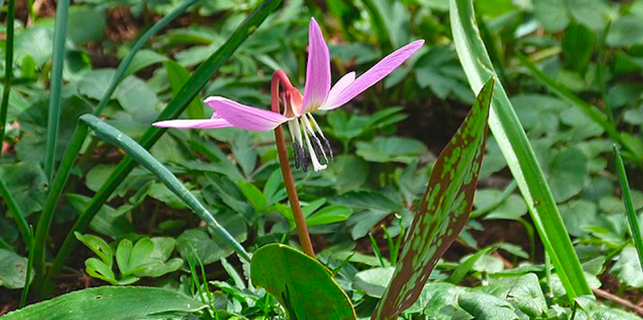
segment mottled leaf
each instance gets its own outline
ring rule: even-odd
[[[418,298],[436,263],[455,239],[467,220],[471,210],[474,194],[483,157],[487,134],[487,122],[493,87],[493,78],[482,88],[469,114],[448,145],[441,153],[432,170],[427,188],[405,242],[392,280],[373,314],[372,319],[391,319],[412,305]]]

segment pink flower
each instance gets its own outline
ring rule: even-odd
[[[391,53],[362,75],[356,78],[354,72],[347,73],[331,87],[330,61],[328,48],[317,22],[312,18],[309,27],[309,49],[304,96],[295,88],[287,89],[280,96],[285,107],[283,114],[247,106],[220,96],[210,96],[203,101],[216,111],[210,119],[190,120],[172,120],[156,122],[153,126],[184,129],[208,129],[234,127],[256,131],[269,131],[287,122],[292,136],[296,167],[302,166],[305,172],[308,164],[304,144],[306,145],[315,171],[325,169],[329,160],[325,150],[327,148],[332,162],[332,150],[320,127],[313,117],[312,112],[318,109],[331,110],[340,107],[388,75],[416,52],[423,44],[425,40],[417,40]]]

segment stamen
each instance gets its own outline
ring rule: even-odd
[[[292,144],[293,150],[293,154],[295,162],[295,168],[298,169],[300,165],[300,160],[299,153],[298,155],[299,150],[298,146],[296,142],[293,142]]]
[[[325,137],[320,127],[314,118],[311,113],[307,113],[307,114],[314,125],[314,126],[316,130],[319,134],[320,138],[324,143],[326,147],[327,148],[331,159],[330,163],[334,162],[334,158],[333,154],[332,149],[329,142]]]
[[[330,158],[332,164],[334,162],[334,158],[332,149],[330,144],[328,140],[324,137],[322,137],[322,139],[324,143],[328,150],[330,157]]]
[[[313,137],[315,143],[313,144],[314,150],[317,154],[316,155],[321,158],[320,154],[323,155],[324,160],[325,158],[325,163],[329,163],[329,162],[322,145],[319,139],[316,135],[311,125],[309,120],[305,116],[301,118],[304,123],[304,126],[307,130],[307,135],[309,135]],[[307,115],[312,118],[312,115],[308,114]]]
[[[326,169],[327,165],[322,165],[318,160],[313,147],[310,141],[309,134],[305,134],[305,138],[307,146],[308,146],[310,158],[313,165],[313,169],[316,171]],[[307,121],[302,116],[301,121]],[[305,123],[301,125],[305,125]]]

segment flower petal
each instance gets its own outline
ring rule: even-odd
[[[331,89],[329,93],[325,103],[319,109],[325,109],[329,106],[333,105],[336,97],[349,85],[355,80],[355,72],[349,72],[341,78],[335,84]]]
[[[307,64],[306,79],[303,100],[303,105],[300,115],[309,110],[314,109],[324,104],[330,88],[331,77],[330,72],[330,61],[328,48],[318,25],[314,18],[311,18],[309,29],[309,51]]]
[[[248,130],[257,131],[267,131],[275,129],[278,125],[290,119],[280,114],[270,111],[243,105],[239,103],[229,99],[217,96],[212,96],[203,101],[215,110],[217,115],[229,123],[233,126]]]
[[[403,47],[388,55],[346,87],[346,88],[335,97],[332,104],[325,104],[323,108],[327,110],[338,108],[352,99],[382,79],[401,65],[405,61],[413,55],[423,44],[425,40],[417,40]]]
[[[160,121],[152,124],[153,126],[166,128],[187,129],[212,129],[230,127],[233,125],[222,119],[214,119],[209,119],[187,120],[172,120]]]

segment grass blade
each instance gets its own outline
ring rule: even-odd
[[[569,298],[572,299],[578,296],[593,294],[584,276],[581,266],[550,190],[525,133],[501,84],[498,82],[495,89],[489,121],[490,128],[497,141],[527,205],[536,228],[558,274]],[[478,92],[487,78],[496,75],[477,28],[471,0],[450,0],[450,13],[453,36],[459,58],[473,90]]]
[[[45,157],[44,169],[47,180],[51,182],[53,178],[55,161],[61,112],[61,99],[62,79],[63,65],[65,54],[65,46],[67,29],[68,9],[70,0],[60,0],[57,4],[54,34],[52,64],[48,113],[48,118]]]
[[[631,140],[629,140],[622,134],[602,111],[596,107],[586,102],[571,91],[556,82],[535,66],[528,58],[517,52],[517,56],[523,65],[528,68],[535,77],[560,97],[578,107],[595,122],[602,127],[612,140],[617,142],[626,149],[636,162],[643,162],[643,150],[639,143],[638,145]]]
[[[448,144],[441,152],[430,174],[429,182],[405,241],[391,281],[374,311],[371,319],[376,320],[396,319],[398,315],[416,302],[438,261],[455,240],[467,221],[471,210],[487,138],[489,111],[494,84],[494,79],[489,79],[479,93],[471,110]]]
[[[248,16],[224,44],[198,68],[183,86],[179,92],[161,113],[157,120],[176,118],[183,112],[215,72],[229,59],[232,54],[245,40],[264,20],[267,16],[277,8],[281,0],[266,0]],[[135,166],[136,164],[131,158],[126,157],[118,165],[114,171],[94,196],[87,207],[82,213],[68,234],[47,275],[48,279],[59,272],[76,244],[73,234],[76,231],[82,232],[112,193]],[[150,127],[139,141],[140,145],[148,149],[159,139],[166,129]]]
[[[625,207],[630,229],[634,244],[638,254],[641,265],[643,268],[643,240],[638,222],[638,218],[632,200],[628,181],[622,158],[616,145],[614,145],[613,150],[615,161],[615,166],[620,182],[623,201]]]
[[[13,46],[14,32],[15,10],[15,0],[9,0],[7,10],[6,40],[5,55],[5,70],[4,85],[2,99],[0,103],[0,145],[1,147],[4,140],[4,137],[9,100],[11,85],[11,81],[13,69]]]
[[[70,173],[85,139],[87,135],[87,126],[79,126],[76,129],[63,155],[60,165],[47,195],[44,207],[38,222],[35,237],[34,246],[35,254],[34,252],[35,283],[38,284],[44,275],[44,260],[45,244],[53,219],[53,214],[61,194],[65,186]],[[97,105],[93,114],[99,116],[103,109],[108,103],[113,93],[122,79],[126,76],[126,71],[136,54],[153,35],[181,14],[199,0],[188,0],[180,5],[153,25],[135,44],[125,58],[120,64],[112,79],[108,88]]]
[[[99,138],[106,142],[120,148],[132,159],[150,171],[174,193],[178,197],[198,215],[222,240],[230,245],[246,262],[250,262],[250,256],[245,250],[215,219],[211,214],[177,178],[164,166],[150,154],[147,150],[130,138],[118,130],[100,120],[95,115],[87,114],[80,117],[80,120],[92,128]]]

